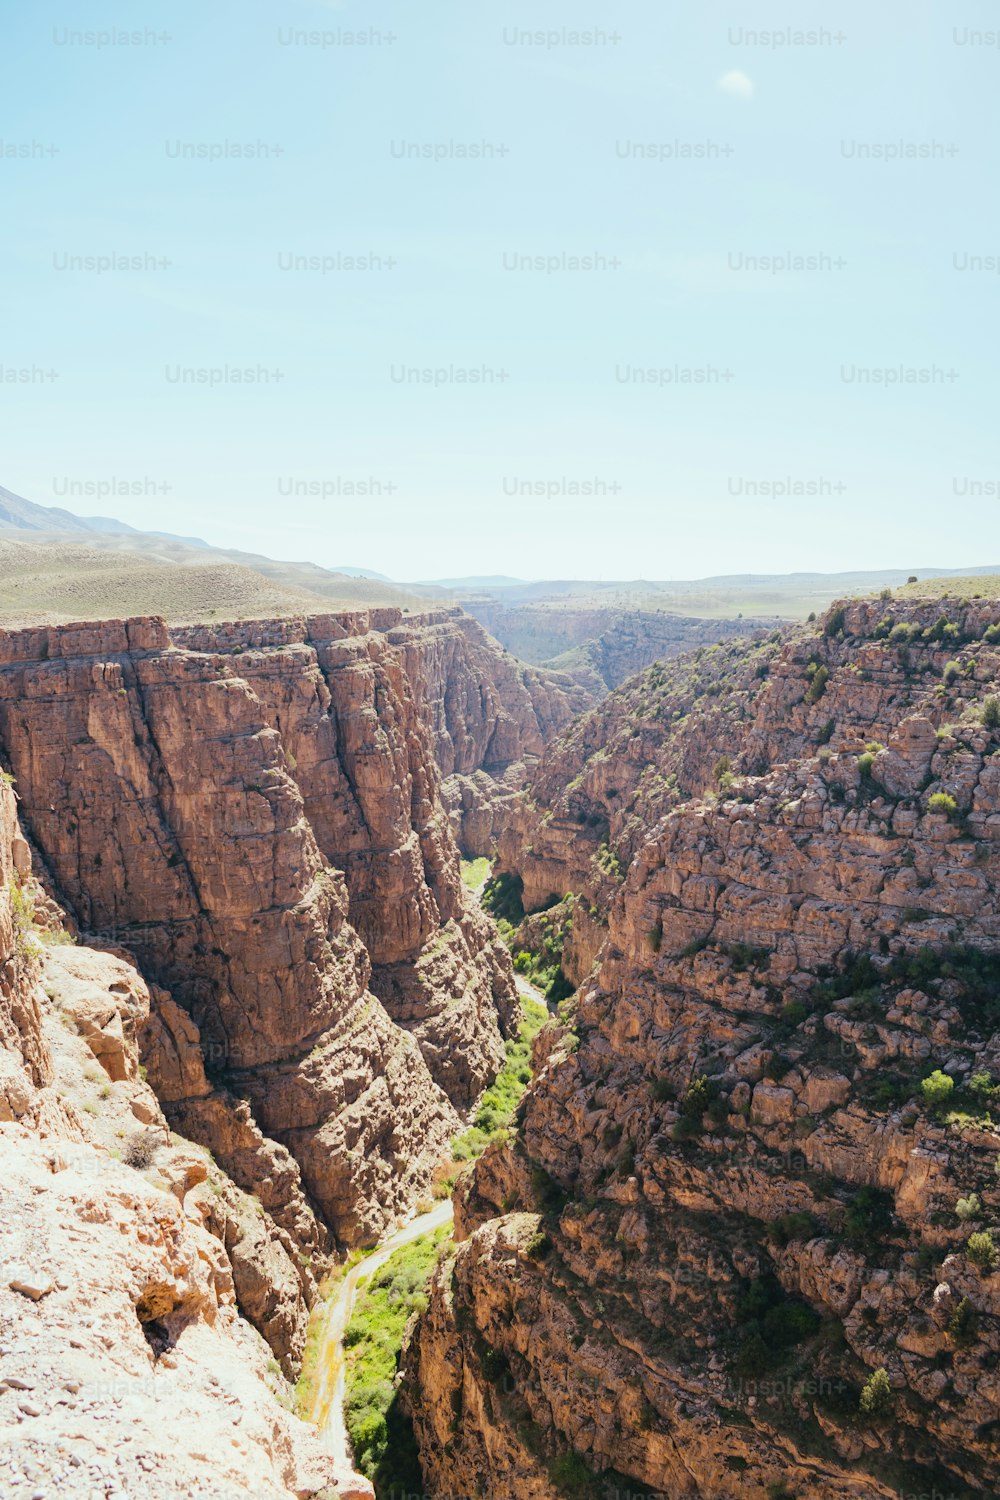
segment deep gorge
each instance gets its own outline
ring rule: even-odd
[[[991,1261],[1000,1116],[998,790],[1000,631],[990,601],[849,602],[814,624],[720,642],[645,669],[595,704],[571,677],[522,666],[457,610],[407,617],[393,610],[180,628],[152,618],[0,635],[0,757],[4,761],[0,1137],[12,1200],[24,1208],[57,1192],[68,1227],[114,1200],[132,1258],[107,1317],[130,1319],[127,1358],[217,1420],[207,1371],[225,1369],[254,1323],[284,1375],[295,1378],[323,1276],[421,1204],[519,1022],[511,952],[460,877],[459,856],[491,855],[518,967],[560,979],[533,1050],[533,1079],[511,1125],[457,1181],[454,1234],[403,1350],[403,1387],[430,1496],[800,1496],[988,1495],[995,1488],[999,1309]],[[366,1492],[361,1481],[330,1477],[306,1427],[288,1414],[238,1460],[268,1495]],[[40,1297],[0,1288],[7,1325],[28,1297],[58,1362],[68,1324],[97,1294],[53,1272]],[[246,1346],[264,1412],[282,1386]],[[163,1459],[160,1493],[183,1474]]]

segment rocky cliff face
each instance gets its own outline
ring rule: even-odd
[[[84,1500],[98,1493],[146,1497],[204,1495],[219,1500],[250,1492],[264,1500],[289,1500],[315,1494],[371,1496],[365,1481],[337,1471],[309,1428],[288,1414],[290,1391],[257,1325],[290,1371],[301,1352],[310,1284],[289,1236],[205,1154],[172,1134],[139,1064],[139,1040],[150,1019],[150,992],[126,957],[70,944],[55,907],[33,880],[28,844],[18,829],[13,791],[0,787],[0,1243],[0,1491],[12,1500],[53,1493]],[[162,1011],[170,1015],[169,996],[157,996]]]
[[[832,611],[823,630],[802,630],[723,665],[723,691],[685,709],[682,682],[649,675],[553,749],[536,782],[533,838],[545,824],[540,786],[566,768],[545,847],[524,856],[525,891],[603,890],[592,878],[594,831],[566,814],[601,809],[614,894],[595,973],[584,981],[562,1036],[548,1030],[514,1145],[489,1149],[457,1200],[460,1248],[435,1279],[431,1304],[408,1349],[409,1398],[431,1491],[551,1499],[559,1494],[793,1495],[805,1500],[909,1494],[994,1495],[1000,1474],[1000,1280],[989,1238],[1000,1225],[996,1164],[1000,1147],[1000,729],[1000,616],[994,603],[856,604]]]
[[[270,1210],[307,1255],[325,1248],[310,1202],[341,1246],[373,1237],[423,1191],[463,1111],[497,1070],[515,1000],[509,958],[462,886],[434,759],[451,721],[433,732],[410,675],[449,627],[448,616],[427,620],[412,643],[397,610],[169,630],[158,620],[21,631],[0,637],[0,745],[17,782],[22,817],[59,895],[83,932],[136,953],[144,973],[184,1012],[157,1006],[149,1034],[150,1065],[172,1121],[214,1150],[238,1183],[254,1186],[264,1171]],[[454,665],[441,671],[442,692],[456,677]]]
[[[389,641],[401,651],[420,715],[430,728],[436,761],[443,779],[442,796],[462,851],[473,857],[488,854],[514,800],[544,750],[557,733],[595,701],[595,695],[567,675],[526,666],[497,645],[475,620],[457,610],[446,610],[402,623],[389,632]]]

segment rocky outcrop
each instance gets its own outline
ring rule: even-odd
[[[727,670],[729,686],[675,718],[679,685],[645,680],[641,737],[670,715],[651,773],[675,776],[658,806],[629,762],[626,717],[604,704],[586,756],[557,745],[541,776],[565,753],[583,760],[560,795],[610,799],[609,785],[630,787],[631,810],[601,840],[622,862],[598,963],[528,1094],[515,1143],[487,1151],[457,1199],[458,1255],[439,1275],[407,1355],[409,1400],[431,1491],[549,1497],[624,1492],[713,1497],[791,1493],[805,1500],[925,1493],[990,1496],[998,1486],[1000,1295],[985,1240],[1000,1223],[996,1162],[1000,1146],[1000,794],[999,613],[994,603],[942,601],[893,606],[854,603]],[[565,832],[558,868],[588,875],[592,834]],[[880,1370],[889,1383],[885,1395],[861,1393]]]
[[[74,945],[32,875],[28,845],[19,832],[12,788],[0,784],[0,942],[3,974],[0,1049],[0,1320],[0,1491],[15,1500],[51,1493],[87,1500],[95,1493],[182,1497],[197,1492],[225,1500],[238,1490],[277,1500],[313,1495],[371,1495],[364,1481],[337,1471],[309,1428],[288,1414],[290,1392],[262,1332],[288,1375],[296,1370],[304,1341],[308,1291],[290,1245],[258,1199],[240,1191],[203,1153],[171,1133],[139,1063],[139,1038],[149,1022],[148,987],[126,956]]]
[[[276,1143],[273,1209],[290,1234],[305,1224],[304,1254],[322,1244],[288,1161],[295,1157],[306,1193],[341,1245],[373,1238],[420,1195],[465,1110],[497,1071],[515,1000],[509,958],[460,881],[457,855],[441,800],[430,731],[415,697],[398,610],[168,630],[161,620],[144,620],[24,631],[0,636],[0,744],[16,779],[23,820],[77,925],[99,943],[125,945],[190,1019],[186,1041],[174,1020],[149,1043],[171,1119],[225,1154],[238,1182],[255,1183],[261,1159]],[[181,1057],[182,1043],[203,1053],[205,1076]]]

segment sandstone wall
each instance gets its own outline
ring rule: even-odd
[[[22,817],[77,925],[93,938],[129,947],[148,976],[188,1013],[216,1100],[207,1105],[201,1092],[168,1100],[168,1112],[205,1142],[236,1140],[245,1125],[287,1148],[298,1163],[309,1198],[343,1245],[374,1237],[421,1194],[460,1117],[499,1067],[515,997],[509,958],[461,885],[456,848],[440,798],[432,735],[415,697],[398,610],[168,631],[162,621],[144,620],[14,632],[0,636],[0,747],[17,781]],[[252,1120],[234,1124],[232,1100],[247,1099]],[[302,1218],[291,1201],[285,1217]]]
[[[610,814],[610,786],[634,789],[633,820],[609,821],[623,859],[597,973],[581,987],[568,1034],[547,1052],[512,1148],[491,1148],[457,1197],[458,1256],[440,1275],[408,1354],[408,1389],[427,1475],[440,1492],[522,1493],[548,1500],[574,1474],[578,1493],[646,1492],[711,1497],[788,1493],[806,1500],[930,1493],[969,1497],[995,1494],[1000,1473],[1000,1279],[967,1254],[969,1232],[1000,1228],[999,1129],[981,1079],[1000,1076],[1000,732],[988,701],[1000,682],[996,605],[943,600],[921,605],[855,604],[726,674],[724,693],[674,720],[683,685],[648,679],[629,707],[608,705],[551,752],[540,779],[568,755],[563,796],[586,796]],[[671,717],[647,764],[672,768],[658,806],[627,751],[635,736],[650,745],[660,707]],[[589,876],[593,836],[549,845],[551,868]],[[891,1382],[890,1412],[872,1421],[858,1410],[864,1380],[881,1368]],[[956,1081],[954,1111],[927,1105],[920,1080],[937,1067]],[[932,635],[912,642],[888,637],[898,623]],[[716,781],[713,757],[730,754],[732,780]],[[526,855],[525,883],[547,884]],[[589,733],[587,754],[566,747]]]

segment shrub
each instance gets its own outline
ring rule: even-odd
[[[860,1188],[853,1200],[845,1210],[843,1225],[845,1236],[849,1243],[861,1250],[869,1246],[891,1230],[893,1214],[893,1198],[886,1190],[867,1186]]]
[[[866,779],[871,776],[875,759],[875,754],[870,751],[866,751],[858,756],[857,764],[859,772],[862,778]]]
[[[718,783],[722,783],[723,779],[731,774],[731,757],[727,754],[723,754],[717,760],[713,768],[713,778]]]
[[[680,1105],[680,1116],[688,1120],[699,1120],[717,1096],[717,1090],[703,1073],[694,1079],[685,1093]]]
[[[944,815],[951,818],[957,813],[957,804],[955,799],[951,794],[944,792],[933,793],[928,802],[928,809],[931,813]]]
[[[943,1105],[950,1097],[955,1087],[954,1080],[938,1068],[921,1081],[921,1091],[925,1102],[928,1106],[937,1108]]]
[[[832,637],[843,631],[846,615],[846,606],[840,606],[829,613],[824,624],[824,632],[826,636]]]
[[[986,628],[983,635],[984,641],[989,644],[995,644],[1000,642],[1000,624],[995,624]]]
[[[125,1164],[139,1171],[145,1170],[152,1165],[159,1145],[159,1139],[155,1130],[137,1131],[130,1137],[123,1151],[122,1159]]]
[[[1000,728],[1000,698],[992,694],[984,701],[982,712],[982,721],[985,727],[992,729]]]
[[[972,1193],[965,1197],[959,1197],[956,1203],[955,1210],[956,1214],[960,1220],[964,1221],[978,1217],[981,1211],[981,1201],[976,1193]]]
[[[658,1078],[651,1083],[650,1088],[651,1097],[656,1102],[665,1102],[674,1100],[677,1096],[676,1089],[672,1082],[667,1078]]]
[[[830,718],[822,727],[817,737],[817,744],[821,746],[827,745],[832,737],[836,727],[836,719]]]
[[[860,1396],[859,1409],[865,1415],[871,1418],[878,1418],[887,1415],[892,1406],[892,1396],[890,1383],[885,1368],[879,1368],[872,1373],[865,1382]]]
[[[967,1297],[963,1297],[954,1309],[948,1324],[948,1332],[957,1344],[967,1344],[974,1338],[978,1324],[975,1310]]]
[[[957,661],[951,660],[946,665],[943,672],[943,680],[946,686],[952,686],[957,680],[961,673],[961,666]]]
[[[810,683],[805,695],[805,702],[811,705],[816,703],[825,693],[830,674],[828,668],[824,665],[820,665],[812,675]]]
[[[523,919],[525,914],[523,904],[523,881],[520,876],[502,873],[487,882],[481,900],[482,907],[496,918],[502,918],[517,926]]]
[[[966,1252],[969,1259],[980,1271],[991,1272],[996,1268],[998,1261],[998,1253],[990,1231],[974,1232],[967,1241]]]
[[[583,1458],[575,1452],[569,1452],[557,1456],[550,1461],[548,1467],[548,1476],[552,1484],[568,1496],[579,1497],[590,1496],[594,1491],[594,1477]]]

